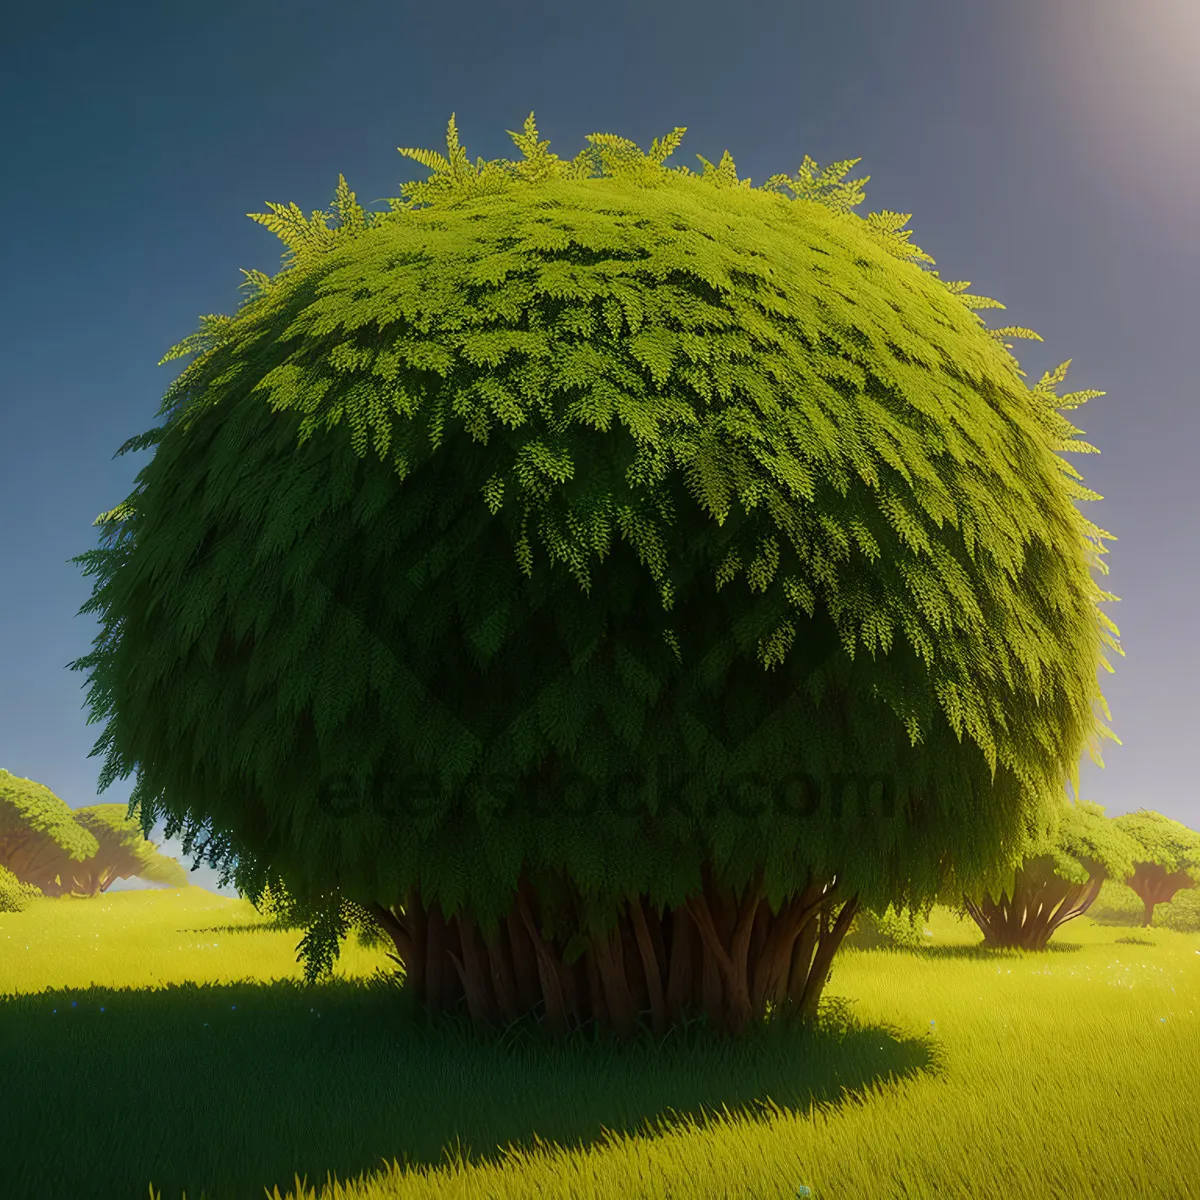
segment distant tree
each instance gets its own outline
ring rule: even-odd
[[[0,864],[22,882],[33,885],[45,893],[57,886],[54,881],[67,864],[82,863],[99,852],[99,843],[93,833],[79,824],[72,809],[43,784],[0,770]]]
[[[727,154],[701,176],[663,167],[683,129],[644,152],[608,134],[567,164],[539,143],[532,115],[516,141],[525,161],[469,164],[451,118],[447,155],[404,150],[434,171],[385,214],[366,215],[339,177],[337,229],[293,206],[252,215],[281,236],[292,259],[232,317],[211,317],[166,358],[201,351],[163,398],[164,423],[120,449],[157,448],[127,502],[96,520],[109,547],[83,554],[104,628],[91,655],[93,719],[107,718],[100,789],[134,770],[144,832],[161,816],[215,865],[249,897],[290,894],[309,928],[299,948],[308,980],[330,966],[351,923],[377,923],[394,943],[407,987],[430,1013],[462,1002],[478,1022],[539,1010],[554,1029],[593,1019],[628,1034],[645,1013],[659,1032],[692,1010],[733,1032],[779,1008],[811,1019],[856,906],[921,905],[951,869],[970,887],[1004,873],[1053,821],[1064,780],[1108,732],[1094,714],[1105,645],[1119,650],[1094,579],[1106,536],[1072,505],[1091,496],[1057,451],[1092,450],[1058,412],[1101,392],[1054,395],[1067,363],[1029,389],[1003,337],[1038,335],[1017,327],[989,331],[970,309],[997,306],[927,272],[899,213],[855,217],[860,181],[839,182],[855,160],[750,187]]]
[[[985,945],[1041,950],[1061,925],[1085,913],[1099,894],[1105,878],[1124,879],[1140,849],[1137,842],[1104,815],[1104,808],[1086,801],[1065,804],[1057,831],[1032,850],[1004,888],[973,898],[963,895],[963,907],[983,932]]]
[[[156,844],[145,838],[139,818],[127,816],[127,806],[123,804],[103,804],[73,810],[74,818],[95,837],[99,844],[99,851],[81,864],[62,862],[55,873],[59,881],[53,890],[45,889],[50,896],[70,893],[81,896],[93,896],[106,892],[117,879],[138,878],[172,887],[188,887],[187,873],[178,862],[159,853]]]
[[[1151,924],[1155,906],[1160,903],[1169,903],[1179,890],[1194,887],[1200,880],[1200,832],[1151,810],[1140,809],[1115,819],[1116,826],[1135,838],[1143,851],[1125,881],[1135,892],[1145,905],[1142,924],[1145,928]]]
[[[145,838],[139,817],[129,817],[126,804],[108,804],[72,809],[41,783],[13,776],[0,771],[0,862],[20,881],[36,888],[39,894],[55,897],[65,894],[94,895],[107,891],[114,880],[135,877],[176,887],[187,886],[187,874],[178,862],[157,853],[157,845]]]

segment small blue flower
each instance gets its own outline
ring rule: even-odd
[[[798,1197],[806,1197],[811,1195],[810,1189],[804,1185],[800,1185],[798,1189]]]

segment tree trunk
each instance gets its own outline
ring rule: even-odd
[[[1058,927],[1088,910],[1100,892],[1105,876],[1095,871],[1085,884],[1075,884],[1043,871],[1024,870],[1017,873],[1012,898],[1003,892],[997,902],[986,896],[977,905],[964,895],[964,903],[970,915],[984,934],[984,944],[988,946],[1042,950]]]
[[[403,908],[372,904],[371,911],[394,945],[406,988],[426,1012],[434,1014],[464,1003],[472,1021],[481,1025],[506,1024],[537,1010],[552,1034],[593,1021],[623,1038],[633,1037],[644,1019],[657,1038],[688,1017],[705,1013],[716,1030],[734,1036],[775,1012],[814,1021],[832,961],[857,908],[857,897],[849,898],[834,915],[836,886],[810,880],[802,891],[772,911],[763,894],[761,871],[737,895],[704,867],[701,891],[660,914],[642,897],[626,901],[610,929],[580,930],[581,899],[573,894],[555,927],[563,932],[548,937],[549,916],[528,876],[520,877],[512,908],[493,936],[485,938],[469,912],[444,915],[438,903],[425,907],[418,888],[409,888]],[[587,936],[585,953],[571,965],[563,957],[570,930]]]

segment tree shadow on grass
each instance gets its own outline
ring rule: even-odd
[[[1140,927],[1143,919],[1143,913],[1140,905],[1136,911],[1117,909],[1109,907],[1098,909],[1094,907],[1088,910],[1087,916],[1092,919],[1095,923],[1106,926],[1133,928]]]
[[[982,943],[966,946],[945,946],[927,945],[910,951],[914,956],[938,960],[960,960],[965,959],[990,960],[1000,958],[1012,958],[1030,955],[1061,954],[1077,953],[1085,948],[1082,944],[1058,940],[1053,937],[1041,950],[988,946]]]
[[[836,998],[825,1006],[818,1029],[772,1026],[733,1044],[714,1038],[701,1021],[654,1046],[647,1031],[639,1044],[619,1048],[582,1030],[557,1045],[533,1023],[489,1035],[468,1032],[464,1017],[425,1018],[414,1013],[392,978],[381,973],[369,981],[332,980],[307,987],[294,980],[140,989],[66,989],[0,999],[0,1072],[11,1117],[0,1125],[0,1163],[18,1164],[7,1197],[147,1197],[150,1183],[163,1200],[245,1200],[278,1186],[285,1195],[297,1175],[318,1186],[331,1174],[344,1181],[389,1165],[444,1165],[448,1158],[495,1158],[504,1146],[587,1146],[606,1140],[604,1131],[649,1137],[663,1127],[720,1114],[759,1120],[774,1107],[798,1111],[839,1102],[876,1082],[942,1070],[929,1038],[904,1037],[888,1026],[860,1026]]]
[[[267,917],[267,919],[222,925],[208,924],[189,926],[178,926],[177,933],[215,933],[230,934],[290,931],[303,931],[297,927]]]

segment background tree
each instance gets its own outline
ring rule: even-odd
[[[95,837],[99,845],[98,852],[81,863],[67,862],[64,858],[56,865],[56,884],[43,889],[49,896],[69,893],[80,896],[95,896],[104,892],[118,879],[138,878],[172,887],[188,887],[187,873],[177,861],[158,853],[157,844],[146,839],[139,818],[127,816],[127,806],[123,804],[104,804],[72,810],[76,821]]]
[[[1085,913],[1097,897],[1106,878],[1124,879],[1141,849],[1137,841],[1104,815],[1104,808],[1083,800],[1065,805],[1057,832],[1035,847],[1004,888],[972,898],[964,894],[961,909],[974,920],[984,934],[984,945],[1041,950],[1062,924]]]
[[[685,132],[679,128],[649,150],[603,134],[569,164],[546,152],[531,117],[514,139],[525,160],[469,164],[451,117],[447,155],[404,150],[434,172],[383,214],[365,214],[340,177],[337,228],[292,206],[252,215],[281,236],[291,260],[276,277],[247,273],[256,292],[234,317],[213,316],[166,357],[201,351],[166,393],[160,425],[121,449],[156,448],[126,503],[97,519],[108,546],[78,558],[98,580],[85,610],[102,614],[89,698],[107,755],[99,786],[138,770],[130,811],[181,834],[253,900],[278,884],[308,924],[299,948],[310,980],[330,965],[350,924],[375,921],[393,941],[408,989],[429,1012],[462,1002],[479,1022],[540,1010],[554,1030],[593,1019],[628,1034],[645,1013],[658,1031],[693,1010],[734,1031],[778,1008],[812,1019],[834,955],[858,905],[922,904],[951,868],[972,885],[1010,868],[1056,820],[1064,781],[1104,735],[1096,673],[1117,629],[1098,609],[1104,536],[1071,503],[1090,496],[1057,450],[1091,450],[1057,411],[1102,393],[1053,394],[1068,364],[1028,388],[1003,336],[1038,336],[1017,327],[989,331],[971,308],[997,306],[937,277],[895,213],[851,214],[863,196],[846,163],[749,188],[728,154],[701,174],[662,166]]]
[[[1117,827],[1135,838],[1143,852],[1124,881],[1138,894],[1145,907],[1142,926],[1150,926],[1155,906],[1160,903],[1169,903],[1179,890],[1195,886],[1200,880],[1200,834],[1186,826],[1151,810],[1140,809],[1115,819]]]
[[[92,832],[80,825],[73,810],[44,785],[0,769],[0,865],[8,869],[18,880],[36,887],[44,893],[55,888],[54,878],[67,866],[84,862],[99,852],[99,842]]]

